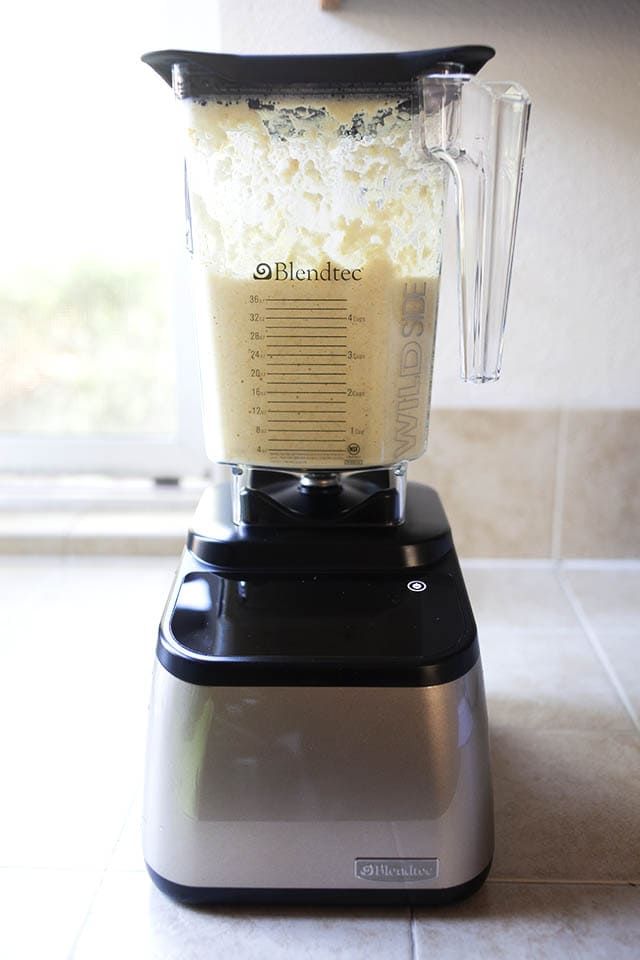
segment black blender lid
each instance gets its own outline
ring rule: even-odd
[[[490,46],[467,45],[426,50],[391,53],[330,54],[308,55],[240,55],[175,50],[153,51],[142,56],[142,61],[151,66],[168,84],[172,84],[172,67],[176,64],[188,66],[190,75],[189,96],[233,90],[239,92],[252,91],[257,88],[284,87],[317,84],[332,87],[342,84],[364,87],[406,84],[446,63],[459,63],[465,73],[474,74],[496,54]]]

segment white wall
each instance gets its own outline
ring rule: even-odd
[[[322,12],[317,0],[183,0],[179,8],[149,8],[148,48],[175,47],[233,52],[320,52],[394,50],[482,42],[496,47],[498,56],[482,71],[487,79],[514,79],[526,86],[532,98],[533,107],[502,381],[498,385],[468,386],[457,382],[455,311],[450,285],[446,283],[441,307],[434,398],[439,406],[520,407],[640,407],[640,2],[529,0],[392,0],[344,0],[340,12]]]

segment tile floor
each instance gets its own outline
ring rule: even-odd
[[[474,898],[443,910],[391,910],[284,908],[189,909],[175,905],[153,888],[144,871],[139,844],[140,786],[146,707],[157,621],[172,574],[173,561],[165,558],[0,557],[1,631],[0,719],[3,784],[0,823],[0,956],[13,960],[112,960],[116,957],[156,960],[227,958],[367,958],[539,958],[638,958],[640,947],[640,563],[550,566],[542,563],[467,563],[464,570],[480,628],[491,723],[497,834],[496,858],[489,881]]]

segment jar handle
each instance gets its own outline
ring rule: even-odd
[[[501,371],[503,342],[514,249],[530,104],[526,91],[516,84],[501,82],[480,83],[467,74],[439,73],[423,78],[421,108],[423,143],[429,158],[443,164],[451,174],[457,221],[459,329],[461,378],[466,381],[481,382],[497,380]]]

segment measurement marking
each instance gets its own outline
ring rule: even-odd
[[[287,312],[296,311],[313,312],[340,311],[344,311],[346,308],[336,307],[317,307],[313,308],[301,307],[298,306],[289,308],[279,306],[271,308],[271,307],[264,308],[268,311],[278,310]]]
[[[330,414],[346,415],[346,408],[343,407],[339,410],[335,409],[329,410],[324,410],[298,411],[301,413],[314,414],[318,414],[322,413],[325,414],[332,413]],[[267,409],[267,415],[273,415],[276,413],[281,414],[283,413],[288,414],[296,412],[295,410],[279,410]],[[304,421],[296,420],[292,422],[315,422],[313,421]],[[284,420],[274,421],[277,422],[285,422]],[[335,422],[334,420],[329,422]]]
[[[267,363],[267,366],[276,366],[303,367],[307,366],[324,367],[328,367],[332,366],[337,367],[346,367],[347,363],[320,363],[313,361],[315,362],[301,363],[289,363],[279,362]]]
[[[331,429],[343,431],[347,429],[347,420],[280,420],[270,420],[269,423],[336,423],[339,425]],[[307,427],[299,427],[298,430],[291,431],[294,433],[306,433],[309,428]],[[273,433],[276,427],[269,427],[269,433]],[[277,428],[282,431],[282,426]]]
[[[301,329],[308,330],[323,329],[342,330],[347,329],[347,325],[339,326],[320,324],[322,325],[311,325],[305,323],[302,328],[300,324],[288,325],[283,324],[273,325],[266,325],[266,330],[277,329],[290,329],[297,330]],[[291,318],[268,318],[271,319],[293,319]],[[327,318],[338,320],[343,318]],[[317,319],[325,319],[323,318],[314,318]]]
[[[344,352],[337,354],[329,354],[325,351],[318,353],[310,353],[308,352],[302,355],[309,357],[327,357],[329,356],[344,357],[348,355]],[[267,352],[266,356],[277,357],[289,357],[298,355],[300,354]],[[296,347],[292,345],[291,349],[296,349]],[[303,349],[302,347],[297,349]]]
[[[305,405],[316,404],[322,401],[317,400],[311,401],[296,401],[298,400],[286,401],[281,400],[277,401],[268,401],[269,404],[303,404]],[[345,401],[331,400],[326,400],[323,402],[327,402],[333,404],[339,404],[345,407]],[[324,396],[329,396],[332,394],[325,393]]]
[[[342,433],[346,432],[346,427],[344,428],[322,428],[318,429],[306,428],[302,428],[301,430],[273,428],[269,428],[267,432],[273,432],[296,433],[300,432],[309,433]]]
[[[264,318],[270,321],[277,321],[292,320],[297,321],[293,324],[275,323],[265,324],[264,329],[268,330],[279,329],[286,329],[302,331],[312,331],[318,329],[343,330],[348,329],[347,318],[343,316],[327,316],[311,318],[305,317],[289,317],[272,317]],[[312,319],[314,321],[335,321],[341,324],[340,326],[333,324],[324,323],[318,324],[311,323]]]
[[[342,340],[347,339],[348,335],[343,333],[322,334],[308,333],[307,330],[322,329],[330,329],[334,330],[347,329],[343,327],[338,328],[329,326],[313,327],[304,326],[305,333],[299,333],[277,334],[267,333],[264,338],[269,340],[278,339],[331,339]],[[270,327],[267,329],[301,329],[298,327],[290,327],[285,325],[277,327]]]
[[[306,444],[307,448],[311,444],[317,445],[322,443],[327,444],[334,444],[337,442],[342,442],[346,438],[340,437],[336,437],[324,439],[307,437],[296,440],[295,438],[281,437],[283,438],[269,438],[268,443],[270,445],[276,442],[281,442],[285,443],[289,446],[294,443]],[[318,448],[322,450],[327,448]]]
[[[305,376],[303,377],[336,376],[341,377],[344,381],[343,385],[346,385],[347,373],[343,370],[316,372],[310,370],[304,371],[280,370],[266,370],[264,375],[268,378],[275,376]],[[305,364],[288,364],[274,361],[272,362],[267,362],[267,367],[278,366],[305,366]],[[315,362],[306,364],[308,367],[329,366],[347,366],[343,363],[339,364],[324,364]],[[304,383],[308,381],[303,380],[301,381],[283,381],[279,383]],[[269,385],[277,382],[269,380]]]
[[[286,324],[282,323],[274,324],[265,324],[264,328],[268,330],[277,329],[287,329],[305,331],[320,329],[343,330],[348,329],[348,325],[344,322],[348,319],[343,316],[318,317],[314,318],[302,317],[292,317],[272,317],[264,318],[273,321],[295,320],[296,324]],[[340,322],[342,326],[337,326],[334,324],[312,324],[310,320],[317,321],[326,321],[330,320]]]
[[[302,298],[264,298],[264,302],[348,302],[347,298],[329,298],[306,297]]]
[[[321,396],[346,395],[348,391],[315,391],[306,390],[302,391],[265,391],[265,395],[292,395],[294,396],[315,394]],[[288,401],[268,401],[273,403],[286,402],[290,402]],[[343,401],[334,401],[337,402],[345,402]]]
[[[282,419],[268,418],[267,422],[272,423],[290,423],[295,424],[308,423],[329,422],[333,422],[339,424],[346,424],[346,419],[338,419],[322,421],[307,419],[303,420],[299,419]],[[339,411],[313,411],[319,413],[335,413]]]
[[[298,413],[301,414],[329,414],[346,415],[347,411],[347,406],[345,401],[323,401],[319,399],[316,401],[311,401],[312,404],[330,403],[334,409],[327,409],[323,406],[319,406],[317,409],[296,411],[296,409],[274,409],[271,402],[267,403],[266,413],[268,417],[284,414],[289,415]],[[342,405],[340,409],[336,409],[337,405]],[[298,422],[297,420],[292,422]]]
[[[269,380],[267,385],[292,385],[296,384],[309,385],[331,385],[346,386],[346,379],[331,381],[309,381],[306,379],[302,381],[277,381]],[[334,373],[327,372],[323,373],[318,373],[308,372],[305,377],[334,376],[344,378],[344,374],[338,372]],[[266,379],[273,375],[300,375],[292,373],[290,374],[286,371],[272,372],[266,374]]]
[[[315,335],[299,334],[278,335],[268,334],[267,339],[321,339],[347,339],[347,335]]]
[[[290,309],[279,305],[290,303],[295,305],[300,304],[312,303],[319,304],[343,303],[348,306],[342,307],[327,307],[324,309],[348,309],[349,300],[337,298],[333,299],[317,298],[292,298],[286,299],[275,299],[265,300],[262,302],[277,304],[273,307],[265,307],[265,309]],[[298,307],[293,308],[304,309],[311,309],[304,306]]]
[[[345,342],[346,337],[341,341],[337,341],[332,338],[322,338],[325,339],[331,339],[331,343],[314,343],[300,344],[292,340],[291,335],[281,338],[286,340],[286,342],[277,344],[267,341],[266,346],[267,352],[271,352],[276,348],[279,350],[286,349],[311,350],[314,348],[322,348],[323,351],[334,349],[344,350],[347,345]],[[315,338],[304,338],[307,339],[317,339]]]
[[[309,380],[269,380],[269,387],[293,387],[298,383],[303,385],[307,385],[317,387],[345,387],[347,383],[340,380],[313,380],[310,385]],[[309,390],[308,393],[325,393],[329,395],[333,393],[346,393],[346,390]],[[298,393],[298,390],[265,390],[265,394],[274,393]]]
[[[311,423],[315,424],[324,422],[329,423],[346,423],[346,419],[333,419],[329,420],[319,419],[288,419],[271,417],[266,421],[269,423],[292,423],[296,424]],[[340,417],[346,417],[346,410],[334,410],[328,411],[300,411],[302,412],[315,414],[316,413],[325,415],[330,413],[335,415],[336,414]],[[295,411],[268,411],[268,413],[291,413]]]
[[[344,455],[344,449],[310,448],[303,449],[275,448],[270,448],[269,452],[272,453],[291,455],[310,454],[314,454],[318,453]]]

